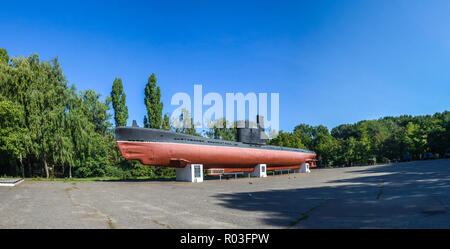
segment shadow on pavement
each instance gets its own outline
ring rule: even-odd
[[[279,227],[328,228],[362,228],[366,227],[395,228],[429,228],[439,227],[450,228],[448,209],[450,202],[450,160],[437,160],[433,161],[401,163],[379,167],[358,168],[347,172],[349,178],[326,182],[329,186],[266,191],[243,193],[228,193],[215,195],[224,207],[252,212],[261,212],[267,217],[262,220],[268,225]],[[440,223],[428,223],[423,220],[428,217],[446,218]],[[357,176],[361,174],[368,174],[368,176]]]

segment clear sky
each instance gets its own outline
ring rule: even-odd
[[[379,118],[385,116],[431,114],[450,109],[450,1],[398,0],[337,0],[333,1],[96,1],[5,1],[0,4],[0,47],[7,49],[10,57],[38,53],[44,61],[58,56],[69,83],[76,85],[78,90],[93,89],[104,97],[109,94],[115,76],[123,79],[129,113],[128,125],[135,119],[141,124],[146,110],[143,102],[145,85],[151,73],[155,73],[162,92],[165,112],[171,113],[176,107],[170,105],[171,96],[178,91],[193,94],[193,84],[203,84],[203,92],[219,92],[225,98],[225,92],[280,92],[280,129],[290,131],[298,124],[325,125],[331,129],[339,124]]]

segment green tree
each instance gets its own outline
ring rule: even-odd
[[[26,151],[25,146],[28,139],[27,135],[26,130],[23,126],[23,122],[22,115],[23,110],[14,103],[8,100],[0,100],[0,151],[7,155],[11,158],[13,158],[20,162],[20,166],[23,174],[24,170],[22,161],[24,156],[26,155]]]
[[[164,116],[162,126],[161,128],[164,130],[170,130],[170,119],[168,115],[169,114],[164,114]]]
[[[111,94],[112,104],[114,111],[114,118],[116,127],[119,126],[125,126],[127,125],[128,113],[128,109],[126,105],[126,96],[123,90],[122,80],[119,78],[115,78],[114,82],[113,83]]]
[[[305,145],[302,142],[300,136],[297,135],[299,134],[280,131],[279,131],[278,135],[270,141],[270,144],[273,145],[285,147],[297,148],[302,149],[306,149]]]
[[[161,129],[162,115],[163,104],[160,100],[161,96],[160,86],[156,86],[156,77],[153,73],[149,78],[144,91],[145,95],[144,101],[147,111],[147,117],[144,117],[144,123],[144,127],[149,128]],[[145,122],[146,118],[149,122]]]
[[[312,140],[310,149],[316,152],[319,166],[328,166],[333,163],[332,158],[333,160],[333,154],[335,150],[335,141],[329,132],[328,128],[322,125],[312,127]]]
[[[20,58],[12,61],[18,77],[15,80],[14,91],[18,91],[18,96],[19,102],[23,100],[24,112],[24,119],[26,127],[29,132],[29,136],[31,140],[30,150],[34,157],[42,162],[46,177],[50,177],[50,171],[56,163],[57,148],[56,143],[62,128],[62,117],[65,109],[64,102],[66,86],[66,81],[59,64],[57,57],[49,62],[40,62],[38,55],[34,54],[26,59]]]
[[[309,149],[312,149],[313,145],[312,143],[313,141],[313,135],[314,129],[312,126],[305,124],[299,124],[301,125],[297,125],[294,129],[294,132],[295,136],[299,137],[301,142]]]
[[[70,90],[70,96],[68,99],[65,120],[65,126],[71,140],[73,147],[73,155],[67,162],[72,170],[73,167],[75,176],[79,177],[102,176],[111,171],[111,167],[117,167],[119,163],[119,158],[117,148],[110,129],[111,125],[108,120],[110,116],[106,113],[109,109],[109,101],[101,102],[98,95],[92,90],[83,91],[78,94],[75,93],[75,88],[73,85]]]
[[[202,136],[198,133],[197,133],[195,127],[194,129],[194,124],[190,114],[189,110],[183,108],[179,117],[172,117],[171,124],[172,124],[171,129],[173,131],[179,133],[190,134],[188,135]]]
[[[349,164],[350,162],[358,160],[357,159],[357,154],[358,142],[353,136],[345,140],[341,140],[341,144],[340,148],[341,150],[339,152],[341,156],[341,158],[340,162],[343,163]]]
[[[144,128],[149,128],[148,120],[146,115],[144,115],[143,122]]]
[[[6,49],[2,48],[0,48],[0,63],[2,63],[7,64],[9,61],[9,57],[7,53]]]
[[[228,121],[222,118],[222,119],[215,120],[212,124],[209,125],[210,127],[205,133],[208,137],[216,139],[226,140],[231,141],[236,141],[236,135],[237,133],[236,124],[231,125],[230,126]],[[228,128],[226,127],[231,127],[232,128]]]
[[[105,102],[100,102],[100,95],[95,93],[95,91],[89,89],[85,91],[80,92],[84,106],[83,109],[88,118],[89,122],[93,123],[95,126],[95,130],[100,133],[105,134],[108,132],[112,125],[108,120],[112,117],[108,112],[110,108],[111,98],[110,96],[106,97]]]
[[[117,163],[117,149],[110,128],[108,111],[109,107],[109,97],[104,103],[99,100],[99,95],[90,90],[76,94],[74,85],[69,89],[61,68],[57,59],[41,62],[38,55],[34,54],[26,58],[22,57],[12,58],[10,64],[0,63],[0,99],[7,101],[2,104],[13,103],[14,108],[8,108],[14,112],[14,122],[16,126],[8,123],[1,127],[1,132],[10,133],[9,137],[3,137],[8,143],[3,146],[9,153],[1,152],[9,159],[11,167],[14,167],[14,161],[22,159],[27,162],[30,177],[32,173],[33,165],[41,164],[45,176],[55,175],[56,170],[62,171],[64,176],[65,167],[69,167],[69,176],[72,176],[72,167],[76,169],[75,175],[80,176],[105,174],[107,168]],[[22,144],[14,144],[13,141],[20,141]]]

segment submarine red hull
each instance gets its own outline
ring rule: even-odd
[[[228,147],[224,146],[204,145],[181,143],[151,142],[119,141],[117,143],[121,153],[125,159],[138,160],[143,164],[156,166],[177,167],[183,167],[189,164],[203,164],[204,169],[209,169],[214,168],[223,169],[225,173],[241,171],[253,171],[256,164],[267,164],[267,170],[282,169],[294,169],[299,168],[301,164],[309,161],[313,161],[316,155],[309,153],[305,153],[294,151],[285,151],[271,150],[256,148]]]

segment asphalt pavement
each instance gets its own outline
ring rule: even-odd
[[[206,180],[202,183],[190,183],[170,181],[101,181],[79,182],[47,181],[25,181],[14,187],[0,187],[0,228],[103,228],[107,229],[122,228],[315,228],[450,228],[450,158],[437,160],[406,162],[386,165],[323,169],[313,169],[311,173],[302,173],[271,176],[264,178],[242,178],[226,180]]]

